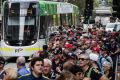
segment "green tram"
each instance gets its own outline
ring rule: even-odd
[[[42,23],[44,24],[40,26],[45,26],[51,29],[48,30],[52,30],[50,32],[54,31],[57,27],[58,29],[58,26],[66,24],[69,25],[67,24],[72,25],[76,25],[76,24],[78,20],[78,7],[74,5],[69,3],[59,2],[44,1],[40,1],[40,8],[41,12],[40,15],[43,21],[40,23]]]
[[[52,32],[56,31],[59,26],[65,24],[75,25],[77,24],[78,12],[78,7],[72,4],[64,2],[55,2],[49,1],[31,0],[8,0],[3,3],[2,18],[3,16],[2,23],[2,33],[0,45],[1,45],[0,55],[5,56],[28,56],[37,52],[43,48],[41,48],[46,42],[46,40],[49,34]]]

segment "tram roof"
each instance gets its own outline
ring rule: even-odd
[[[8,0],[8,2],[39,2],[39,0]]]
[[[41,11],[40,15],[42,16],[43,15],[51,15],[58,14],[71,13],[78,13],[78,7],[72,4],[64,2],[60,2],[46,1],[40,1],[40,10],[41,8],[40,12]]]
[[[46,15],[52,15],[59,14],[72,13],[78,14],[78,7],[70,3],[65,2],[61,2],[49,1],[33,0],[8,0],[8,2],[39,2],[40,6],[40,14],[41,16]]]

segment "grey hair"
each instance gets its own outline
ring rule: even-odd
[[[25,57],[21,56],[17,58],[16,63],[18,63],[22,64],[26,63]]]
[[[111,63],[107,61],[105,61],[104,63],[103,61],[103,66],[106,65],[110,67],[111,67]]]
[[[49,59],[45,58],[44,61],[44,63],[46,63],[50,65],[51,67],[52,65],[52,61]]]

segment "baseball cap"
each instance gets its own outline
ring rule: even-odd
[[[77,56],[73,53],[68,53],[67,57],[70,59],[75,59]]]
[[[0,57],[0,64],[5,64],[5,59],[2,57]]]
[[[93,47],[92,51],[93,49],[93,52],[99,52],[101,50],[97,47]]]
[[[65,48],[69,48],[67,49],[72,48],[72,44],[67,44],[66,43]]]

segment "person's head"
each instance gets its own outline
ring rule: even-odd
[[[63,66],[63,70],[68,70],[75,64],[73,62],[69,61],[68,61],[64,63]]]
[[[105,48],[101,48],[101,54],[102,56],[106,56],[107,54],[107,50]]]
[[[78,48],[75,52],[75,53],[77,56],[81,54],[79,53],[83,52],[79,49]]]
[[[18,57],[16,61],[18,69],[19,68],[25,66],[26,61],[25,58],[26,57],[21,56],[19,57]]]
[[[60,75],[56,80],[75,80],[74,77],[74,76],[71,72],[67,71],[63,71]]]
[[[6,70],[5,68],[5,73],[3,79],[4,80],[17,80],[17,70],[13,68],[7,68]]]
[[[72,61],[76,60],[77,57],[76,54],[69,52],[67,55],[68,60],[74,60]]]
[[[103,63],[104,71],[105,72],[109,71],[109,70],[111,66],[110,62],[106,61]]]
[[[74,45],[67,43],[69,44],[65,44],[65,49],[71,50],[73,46]]]
[[[44,59],[44,63],[43,74],[45,75],[49,75],[50,73],[52,68],[52,64],[51,60],[50,60],[46,58]]]
[[[90,53],[89,55],[90,59],[90,63],[94,68],[98,68],[97,62],[99,58],[99,55],[95,53]]]
[[[47,50],[48,48],[48,46],[47,45],[43,45],[43,50]]]
[[[53,44],[54,43],[50,42],[48,44],[48,49],[52,49],[53,48]]]
[[[85,54],[80,54],[78,57],[79,62],[80,64],[79,63],[80,67],[82,67],[87,66],[90,62],[90,60],[89,55],[84,53]]]
[[[5,59],[2,57],[0,57],[0,69],[1,71],[4,67],[5,63]]]
[[[115,43],[115,39],[111,39],[110,42],[114,44]]]
[[[34,57],[33,59],[32,57],[30,68],[31,66],[32,73],[38,76],[42,74],[43,64],[43,59],[39,57]]]
[[[80,66],[76,65],[73,65],[69,70],[75,77],[76,80],[83,80],[84,76],[84,73]]]

